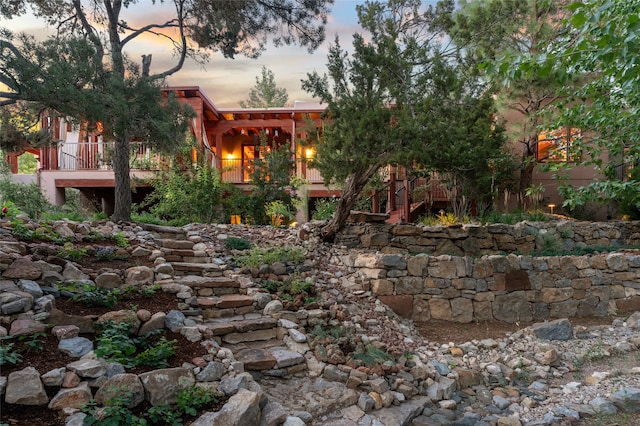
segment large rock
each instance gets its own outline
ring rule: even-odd
[[[64,388],[60,389],[56,395],[51,400],[48,406],[49,409],[56,410],[61,410],[71,408],[80,409],[90,401],[93,397],[87,381],[81,383],[77,386],[69,389]]]
[[[154,281],[154,272],[152,268],[144,266],[137,266],[129,268],[125,271],[125,284],[128,286],[140,287],[143,286],[152,285]]]
[[[9,374],[5,394],[5,402],[9,404],[30,405],[38,406],[47,404],[49,400],[42,382],[40,378],[40,373],[33,367],[27,367],[22,370],[16,371]]]
[[[143,402],[145,396],[144,387],[137,375],[126,373],[124,374],[117,374],[106,381],[97,391],[95,397],[96,402],[102,405],[106,405],[111,400],[115,397],[119,396],[124,388],[131,396],[127,403],[127,407],[132,408]]]
[[[263,396],[261,392],[255,392],[244,389],[240,389],[237,393],[231,397],[220,411],[213,413],[206,413],[191,424],[191,426],[236,426],[259,425],[261,416],[260,403]]]
[[[175,368],[160,369],[140,374],[139,376],[145,390],[145,398],[154,406],[169,404],[175,404],[178,392],[195,384],[195,379],[192,369],[179,367]]]
[[[626,387],[619,390],[612,394],[610,398],[617,407],[623,411],[629,413],[635,413],[640,412],[640,389]]]
[[[529,322],[533,320],[533,316],[531,303],[528,300],[525,291],[516,291],[512,293],[497,295],[493,304],[493,315],[496,320],[511,323],[515,323],[520,321]]]
[[[42,274],[42,267],[29,259],[25,257],[20,257],[13,261],[7,270],[3,272],[2,276],[8,278],[22,279],[33,280],[37,280]]]
[[[529,329],[537,338],[547,340],[569,340],[573,338],[573,331],[570,323],[568,319],[559,319],[550,322],[538,323],[531,325]]]

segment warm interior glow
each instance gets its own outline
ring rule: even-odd
[[[312,158],[314,154],[314,150],[312,148],[308,148],[305,150],[305,154],[306,158]]]
[[[230,160],[234,158],[232,153],[228,153],[227,155],[227,159],[228,159]]]

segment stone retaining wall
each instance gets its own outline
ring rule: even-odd
[[[361,223],[348,223],[342,232],[336,236],[336,244],[352,248],[376,249],[388,253],[426,253],[435,255],[446,254],[458,256],[476,256],[492,254],[507,254],[517,252],[525,254],[552,248],[570,251],[576,248],[588,246],[621,246],[640,245],[640,221],[582,222],[564,220],[549,222],[523,222],[513,225],[506,224],[443,226],[427,226],[408,224],[366,223],[367,221],[380,219],[380,215],[355,215],[351,216]]]
[[[422,254],[353,253],[342,261],[356,269],[364,286],[400,315],[418,321],[435,319],[461,322],[484,321],[526,322],[558,318],[597,316],[640,310],[640,250],[628,250],[619,252],[579,256],[535,257],[527,255],[488,255],[477,258],[445,255],[434,256]]]

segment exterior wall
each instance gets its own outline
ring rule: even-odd
[[[11,181],[14,183],[18,184],[29,185],[33,183],[37,183],[37,176],[34,174],[12,174],[11,177]]]
[[[115,180],[114,172],[110,170],[83,170],[73,171],[51,170],[40,170],[39,175],[40,185],[43,193],[49,202],[55,205],[61,205],[65,203],[64,194],[64,187],[85,188],[113,188]],[[147,179],[154,176],[154,172],[144,171],[132,171],[130,177],[140,179]]]

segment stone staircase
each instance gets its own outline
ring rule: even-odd
[[[268,376],[284,377],[306,370],[305,358],[297,352],[288,349],[286,341],[289,337],[288,328],[292,328],[292,321],[281,319],[279,314],[265,315],[252,296],[247,295],[247,289],[241,285],[241,278],[225,272],[226,266],[215,258],[211,257],[194,242],[178,238],[162,238],[158,240],[163,258],[172,265],[174,272],[173,282],[189,287],[193,296],[184,302],[190,307],[184,310],[185,314],[194,314],[200,317],[203,325],[220,345],[231,350],[236,360],[242,362],[245,370]]]

